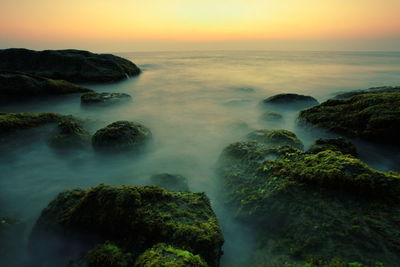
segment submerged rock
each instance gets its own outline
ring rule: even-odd
[[[131,101],[131,96],[127,94],[123,93],[103,93],[89,92],[91,93],[86,93],[81,96],[81,105],[88,106],[94,106],[92,105],[101,106],[106,106],[110,105],[119,104],[125,102]]]
[[[241,221],[255,232],[258,244],[248,266],[263,266],[267,260],[274,266],[351,266],[346,264],[358,262],[361,266],[394,266],[400,261],[400,232],[398,228],[400,221],[400,211],[397,207],[400,193],[400,174],[392,172],[381,172],[370,168],[365,164],[352,156],[328,150],[313,154],[307,154],[290,147],[275,147],[274,157],[270,157],[271,153],[263,144],[255,142],[230,144],[223,152],[218,162],[218,169],[227,206],[233,209],[237,219]],[[335,263],[342,265],[323,265]]]
[[[284,94],[278,94],[270,97],[263,100],[263,104],[267,106],[271,106],[279,108],[290,109],[298,109],[298,110],[306,108],[317,105],[319,104],[317,100],[314,98],[310,96],[300,95],[298,94],[286,93]]]
[[[159,266],[190,267],[206,267],[210,266],[198,255],[195,255],[185,250],[178,249],[172,246],[161,243],[149,249],[144,252],[135,262],[134,267],[155,267]]]
[[[298,119],[300,124],[308,126],[323,128],[333,132],[355,137],[361,138],[378,143],[386,143],[396,145],[400,145],[400,140],[397,135],[400,131],[400,92],[391,92],[389,93],[370,93],[357,95],[349,99],[341,100],[329,100],[317,106],[301,111]]]
[[[61,121],[56,128],[49,137],[48,142],[51,147],[58,150],[60,149],[62,150],[81,149],[89,147],[91,135],[82,125],[77,122],[73,120],[67,120],[69,119]]]
[[[86,51],[78,50],[52,50],[36,51],[25,49],[17,49],[13,48],[0,50],[0,71],[13,71],[22,72],[54,79],[61,79],[73,82],[110,82],[125,79],[129,76],[139,75],[140,70],[135,64],[128,60],[109,54],[97,54]]]
[[[66,81],[49,79],[32,75],[18,73],[4,72],[0,72],[0,96],[4,98],[21,99],[19,100],[35,97],[57,95],[61,95],[75,93],[80,93],[91,92],[92,90],[76,85]]]
[[[268,122],[278,122],[283,121],[283,117],[281,113],[275,112],[266,112],[262,114],[261,117],[262,120]]]
[[[280,129],[276,130],[272,130],[264,129],[262,130],[257,130],[250,133],[246,136],[247,141],[248,140],[257,141],[265,144],[271,147],[276,146],[283,146],[285,145],[292,146],[299,149],[303,149],[303,144],[297,137],[294,133],[287,130]]]
[[[96,151],[105,152],[123,152],[138,151],[142,150],[145,146],[152,138],[152,134],[150,130],[143,125],[135,122],[125,121],[117,121],[99,130],[93,135],[92,140],[92,145]]]
[[[343,154],[348,154],[357,157],[358,155],[357,149],[355,145],[343,138],[339,137],[340,138],[324,139],[320,139],[316,140],[314,144],[311,146],[307,152],[315,154],[326,150],[338,151],[342,153]]]
[[[130,252],[134,258],[148,249],[159,243],[165,243],[181,250],[185,250],[196,255],[200,255],[210,266],[218,266],[220,257],[222,254],[221,247],[224,242],[218,222],[205,193],[170,192],[159,187],[151,186],[140,187],[136,186],[114,186],[100,185],[88,190],[79,189],[62,192],[42,212],[33,229],[29,242],[32,255],[36,262],[43,262],[54,261],[52,266],[60,266],[64,262],[72,261],[77,253],[71,255],[71,249],[78,249],[86,251],[95,244],[102,244],[107,240],[119,248],[100,246],[96,251],[110,250],[123,253]],[[50,241],[52,246],[47,246]]]
[[[153,185],[159,186],[164,188],[168,190],[177,191],[189,191],[189,188],[187,182],[187,178],[181,175],[177,174],[174,174],[163,173],[159,174],[153,175],[150,178],[150,183]]]

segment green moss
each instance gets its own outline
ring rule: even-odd
[[[112,243],[108,241],[104,243],[96,246],[92,249],[88,251],[85,257],[85,260],[88,267],[128,267],[133,265],[132,255],[129,253],[124,253],[119,247]]]
[[[160,243],[149,249],[144,252],[136,261],[134,267],[159,267],[163,266],[168,267],[187,267],[185,266],[194,267],[207,267],[208,265],[199,255],[195,255],[188,251],[184,250],[178,249],[172,246],[166,244]]]
[[[28,113],[0,113],[0,134],[3,134],[17,131],[18,130],[27,129],[40,126],[51,123],[55,123],[62,120],[64,116],[59,114],[53,113],[40,113],[36,114]]]
[[[175,191],[189,191],[189,188],[187,182],[187,178],[181,175],[177,174],[174,174],[163,173],[159,174],[153,175],[150,177],[150,181],[151,185],[154,185],[162,187],[168,190]]]
[[[357,149],[355,145],[343,138],[339,137],[340,138],[324,139],[320,139],[316,140],[314,144],[309,148],[308,153],[316,153],[327,150],[338,151],[344,154],[348,154],[357,157],[358,155]]]
[[[208,199],[203,193],[196,193],[170,192],[155,186],[142,187],[132,186],[113,186],[101,185],[85,191],[81,190],[67,191],[56,197],[42,213],[34,230],[34,236],[38,236],[42,233],[53,235],[74,231],[97,234],[102,239],[111,241],[126,251],[143,251],[151,247],[156,243],[164,242],[202,256],[210,266],[217,266],[221,255],[221,247],[223,243],[223,239],[219,225]],[[33,236],[31,240],[33,247],[36,240]]]
[[[388,92],[386,93],[370,93],[357,95],[349,99],[341,100],[329,100],[317,106],[301,111],[299,115],[299,122],[304,125],[311,125],[351,136],[354,136],[380,143],[400,144],[397,134],[400,130],[400,92]]]
[[[246,136],[247,141],[248,140],[255,141],[263,143],[271,147],[276,146],[281,146],[285,145],[292,146],[299,149],[303,149],[303,145],[301,141],[299,140],[295,134],[289,131],[281,129],[277,130],[257,130],[250,133]]]
[[[66,120],[61,121],[53,132],[48,138],[48,142],[51,147],[55,149],[63,149],[61,150],[69,149],[67,150],[74,149],[78,149],[87,148],[90,143],[90,135],[88,131],[79,123],[73,120],[66,119]]]

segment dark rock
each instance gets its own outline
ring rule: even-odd
[[[303,149],[303,145],[301,141],[299,140],[295,134],[289,131],[281,129],[276,130],[272,130],[264,129],[262,130],[257,130],[250,133],[246,136],[246,140],[257,141],[263,143],[269,146],[269,147],[278,146],[283,146],[285,145],[292,146],[299,149]]]
[[[369,93],[379,93],[396,92],[400,92],[400,87],[397,87],[386,86],[382,87],[375,87],[367,89],[355,90],[349,92],[341,93],[335,96],[333,99],[347,99],[357,95]]]
[[[210,266],[198,255],[195,255],[185,250],[178,249],[172,246],[161,243],[149,249],[144,252],[135,262],[134,267],[164,266],[189,267],[206,267]]]
[[[87,267],[129,267],[133,266],[133,259],[132,254],[128,252],[124,252],[116,245],[110,242],[106,241],[105,243],[97,245],[92,249],[88,251],[85,257],[85,262]]]
[[[287,94],[278,94],[270,97],[264,100],[263,99],[263,104],[267,106],[271,106],[276,108],[289,109],[293,109],[298,110],[314,106],[319,104],[317,100],[314,98],[310,96],[301,95],[297,94],[285,93]]]
[[[76,85],[66,81],[49,79],[27,74],[16,73],[6,72],[0,72],[0,95],[2,98],[21,99],[44,96],[61,95],[73,93],[80,93],[91,92],[92,90]]]
[[[99,130],[93,135],[92,140],[92,144],[95,150],[101,152],[122,152],[139,151],[143,149],[148,142],[152,139],[152,135],[150,130],[141,124],[135,122],[123,121],[117,121]]]
[[[100,106],[106,106],[110,105],[119,104],[125,102],[131,101],[131,96],[127,94],[123,93],[103,93],[89,92],[91,93],[86,93],[81,96],[81,105],[88,106],[93,106],[91,105]]]
[[[76,121],[67,119],[60,122],[56,128],[50,136],[48,140],[49,145],[53,148],[59,150],[83,149],[88,147],[90,143],[91,134],[80,124]]]
[[[283,121],[283,117],[281,113],[273,112],[266,112],[261,115],[261,120],[268,122],[278,122]]]
[[[33,258],[38,262],[56,261],[58,265],[48,265],[52,266],[62,266],[63,262],[74,259],[68,253],[72,247],[86,251],[95,245],[103,243],[107,240],[119,248],[123,252],[131,252],[134,257],[139,254],[159,243],[164,243],[172,245],[176,248],[200,255],[210,266],[218,266],[220,257],[222,253],[221,248],[223,239],[218,222],[205,193],[170,192],[159,187],[151,186],[140,187],[136,186],[114,186],[101,185],[87,190],[78,189],[66,191],[58,195],[42,212],[33,229],[29,244]]]
[[[22,72],[54,79],[60,79],[75,82],[110,82],[124,79],[128,76],[138,75],[141,71],[135,64],[128,60],[109,54],[97,54],[86,51],[76,50],[56,50],[34,51],[26,49],[14,49],[8,49],[0,50],[0,71],[13,71]]]
[[[41,126],[52,123],[56,123],[64,119],[65,116],[59,114],[53,113],[40,113],[36,114],[30,113],[0,113],[0,134],[6,134],[15,132],[19,130],[27,129]]]
[[[175,191],[184,191],[188,192],[189,188],[187,182],[187,178],[181,175],[177,174],[174,174],[162,173],[160,174],[153,175],[150,177],[150,181],[151,185],[154,185],[162,187],[168,190]]]
[[[357,149],[355,145],[343,138],[339,137],[340,138],[324,139],[320,139],[316,140],[314,144],[311,146],[307,152],[315,154],[326,150],[338,151],[342,153],[343,154],[348,154],[357,157],[358,155]]]
[[[304,110],[300,112],[298,120],[300,124],[305,126],[322,128],[334,132],[350,136],[362,138],[377,143],[386,143],[396,145],[400,145],[400,140],[397,135],[400,131],[400,92],[393,92],[389,93],[370,93],[357,95],[349,99],[341,100],[329,100],[317,106]]]
[[[228,146],[223,152],[218,162],[218,170],[222,183],[222,188],[228,207],[232,208],[237,219],[249,227],[255,234],[258,244],[248,266],[264,266],[266,258],[259,255],[268,255],[268,262],[276,266],[306,266],[351,266],[348,264],[358,262],[360,266],[394,266],[400,261],[400,232],[398,228],[400,221],[400,211],[397,206],[400,194],[400,174],[392,172],[382,172],[374,170],[354,157],[331,151],[323,151],[316,154],[307,154],[293,148],[274,147],[274,158],[269,157],[273,151],[266,149],[265,145],[255,142],[240,142]]]

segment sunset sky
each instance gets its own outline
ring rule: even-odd
[[[210,0],[149,0],[145,1],[131,0],[1,0],[0,9],[0,44],[1,48],[12,47],[26,47],[36,49],[73,47],[97,51],[116,52],[121,51],[223,49],[262,49],[357,50],[400,50],[400,0],[226,0],[222,1]]]

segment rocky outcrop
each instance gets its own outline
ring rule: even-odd
[[[154,251],[145,251],[162,242],[169,245],[152,249],[155,250],[169,251],[172,245],[178,254],[182,253],[193,258],[191,254],[198,255],[210,266],[219,266],[219,260],[222,253],[221,248],[223,241],[220,227],[207,197],[204,193],[171,192],[155,186],[140,187],[136,186],[116,186],[100,185],[88,190],[79,189],[62,192],[44,209],[35,225],[30,238],[30,248],[35,262],[44,262],[54,264],[49,266],[61,266],[83,252],[89,250],[97,244],[104,244],[88,253],[91,262],[95,262],[99,251],[118,256],[117,259],[125,258],[127,252],[132,253],[132,260],[144,252],[140,262],[145,261]],[[157,260],[168,261],[168,257],[163,256]],[[69,253],[72,249],[78,249],[79,253]],[[50,241],[53,246],[48,246]],[[162,264],[154,266],[166,266]]]
[[[126,121],[117,121],[99,130],[93,135],[92,140],[92,144],[95,150],[99,152],[137,152],[143,150],[145,146],[152,138],[152,134],[150,130],[142,124],[134,122]]]
[[[183,176],[178,174],[160,173],[161,174],[156,174],[151,176],[150,179],[150,184],[162,187],[168,190],[175,191],[189,191],[189,188],[187,182],[187,178]]]
[[[65,116],[59,114],[53,113],[36,113],[38,114],[30,113],[0,113],[0,135],[3,134],[12,133],[20,130],[32,128],[41,126],[52,123],[56,123],[62,121]]]
[[[285,145],[292,146],[299,149],[303,149],[303,144],[297,137],[294,133],[287,130],[280,129],[274,130],[262,129],[264,130],[257,130],[250,133],[246,136],[246,140],[256,141],[260,142],[270,147],[277,146],[283,146]]]
[[[286,94],[278,94],[270,97],[263,100],[263,105],[267,107],[271,107],[285,109],[290,109],[299,110],[313,106],[318,105],[318,101],[314,98],[310,96],[288,93],[284,93]]]
[[[78,50],[54,50],[36,51],[25,49],[14,49],[8,49],[0,50],[0,71],[15,71],[44,77],[54,79],[60,79],[72,82],[110,82],[125,79],[130,76],[134,76],[139,74],[140,70],[135,64],[128,60],[109,54],[97,54],[86,51]]]
[[[90,92],[91,93],[86,93],[81,96],[81,105],[86,107],[91,106],[106,106],[124,103],[132,100],[131,96],[127,94],[123,93],[105,93],[107,92],[102,93]]]
[[[356,146],[347,140],[343,138],[339,137],[340,138],[324,139],[317,139],[312,146],[308,149],[307,153],[310,153],[315,154],[325,150],[338,151],[344,154],[352,155],[353,156],[357,158],[358,154]]]

